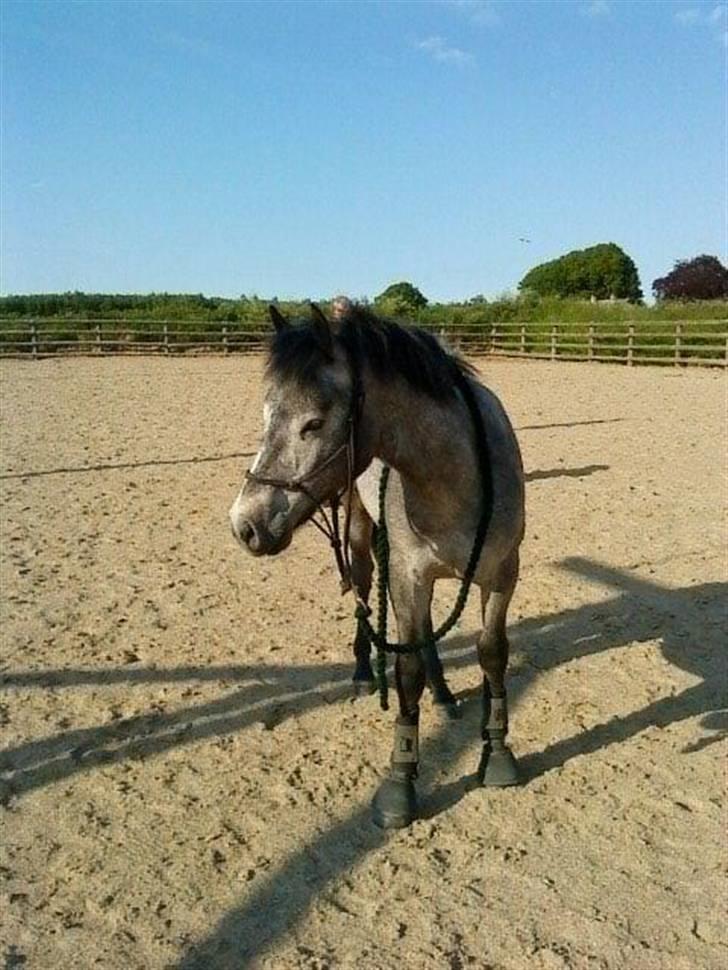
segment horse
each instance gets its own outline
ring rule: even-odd
[[[346,576],[362,606],[368,602],[373,576],[372,539],[385,515],[388,545],[387,584],[400,644],[415,646],[395,655],[394,676],[399,708],[389,769],[373,800],[373,820],[382,828],[407,827],[417,816],[418,741],[421,697],[428,681],[435,699],[451,709],[455,701],[445,681],[433,642],[431,611],[434,583],[441,578],[463,577],[468,567],[481,596],[482,624],[476,647],[482,672],[482,751],[478,778],[485,787],[518,784],[518,764],[507,742],[508,722],[505,678],[508,661],[507,612],[519,575],[519,550],[525,527],[524,472],[519,446],[510,421],[498,397],[480,382],[474,369],[427,331],[380,317],[365,307],[352,304],[332,321],[313,303],[309,320],[290,322],[273,306],[269,307],[274,328],[266,367],[262,443],[230,510],[231,531],[240,545],[254,556],[276,556],[288,547],[296,530],[330,502],[343,498],[347,508],[343,545]],[[373,684],[369,638],[360,614],[353,648],[356,657],[355,684],[366,690]],[[472,544],[482,522],[488,526],[479,549]],[[382,489],[382,474],[388,475],[386,493]],[[330,537],[339,546],[338,527]]]

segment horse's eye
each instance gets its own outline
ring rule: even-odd
[[[301,430],[301,436],[304,437],[308,434],[321,430],[324,424],[324,420],[320,418],[315,418],[307,421]]]

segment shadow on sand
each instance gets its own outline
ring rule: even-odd
[[[144,461],[116,463],[104,463],[92,465],[62,467],[42,470],[31,470],[23,472],[10,472],[0,474],[0,480],[20,480],[64,474],[87,474],[93,472],[167,466],[177,466],[187,464],[197,464],[223,461],[238,458],[246,458],[255,456],[255,451],[249,451],[207,456],[172,459],[159,459]]]
[[[666,660],[700,680],[680,693],[659,698],[643,708],[561,740],[520,761],[526,782],[573,759],[626,740],[653,724],[663,726],[690,718],[701,717],[695,739],[683,750],[686,756],[725,736],[725,661],[722,651],[726,617],[726,584],[714,583],[672,590],[586,559],[574,558],[562,562],[564,568],[594,583],[616,591],[612,599],[513,624],[514,660],[521,670],[510,699],[514,708],[537,676],[570,661],[635,642],[659,639]],[[0,681],[4,688],[76,687],[90,684],[175,682],[216,679],[240,684],[239,689],[213,701],[170,713],[152,712],[94,728],[72,730],[6,751],[2,758],[6,802],[22,797],[24,793],[94,767],[131,758],[148,758],[199,739],[232,733],[258,720],[271,728],[288,717],[351,697],[349,664],[314,667],[231,666],[211,668],[184,667],[171,670],[58,671],[7,673]],[[224,916],[210,936],[193,946],[178,964],[178,970],[224,970],[243,967],[270,947],[304,915],[311,903],[337,877],[389,838],[370,823],[369,804],[355,807],[352,815],[320,834],[270,875],[262,878],[244,902]],[[463,721],[456,726],[443,722],[423,745],[421,755],[428,779],[432,767],[452,760],[458,736],[471,742],[479,734],[479,691],[473,689],[463,699]],[[454,806],[476,782],[470,775],[433,791],[421,784],[421,813],[430,819]],[[476,666],[474,650],[463,650],[473,639],[459,636],[448,641],[443,650],[446,668]]]
[[[579,467],[547,469],[541,470],[535,470],[525,473],[525,478],[526,482],[556,478],[566,477],[577,478],[582,478],[600,471],[604,471],[608,470],[610,466],[601,464],[594,464]]]

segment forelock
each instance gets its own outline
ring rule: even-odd
[[[290,327],[280,332],[276,332],[270,343],[266,374],[272,380],[284,383],[291,382],[308,388],[318,383],[320,372],[325,364],[330,362],[321,348],[310,325],[302,324]]]

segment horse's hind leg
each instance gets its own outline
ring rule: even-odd
[[[483,785],[502,786],[517,784],[519,780],[516,761],[506,742],[508,727],[507,700],[505,684],[505,675],[508,662],[509,646],[506,630],[507,611],[518,577],[518,551],[516,550],[501,564],[492,587],[482,589],[483,630],[478,642],[478,654],[483,674],[483,749],[479,773]]]
[[[371,547],[373,524],[355,489],[352,498],[352,507],[350,529],[351,570],[354,587],[363,601],[367,604],[371,589],[373,570]],[[357,627],[353,647],[355,662],[353,678],[354,691],[359,696],[371,693],[375,688],[375,680],[371,665],[371,647],[361,621],[357,621]]]

